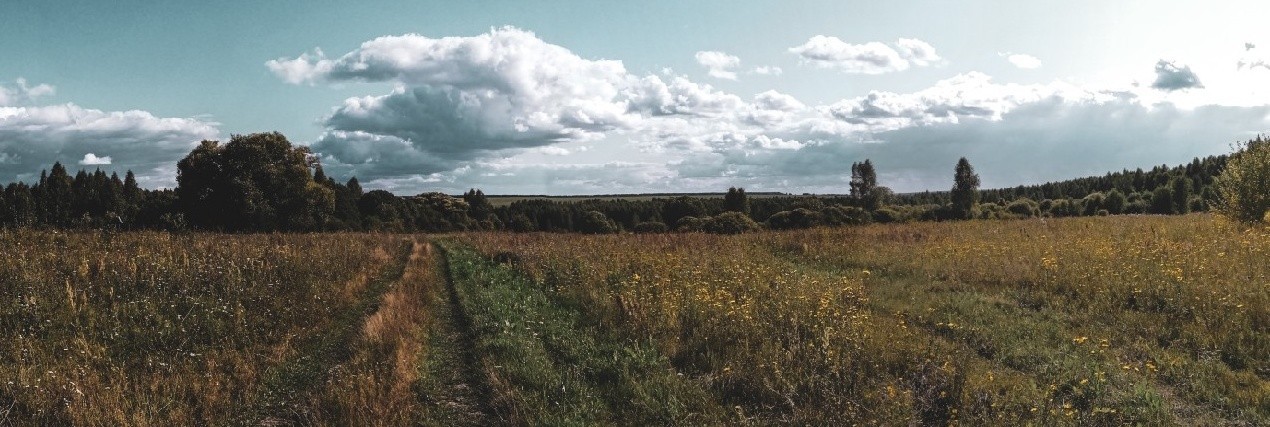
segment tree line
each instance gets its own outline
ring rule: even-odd
[[[730,188],[723,197],[660,197],[647,200],[599,198],[576,201],[526,199],[495,207],[479,188],[457,196],[434,192],[402,197],[383,190],[364,191],[355,176],[342,183],[327,175],[307,147],[293,145],[279,132],[232,136],[228,142],[204,141],[178,162],[177,188],[153,190],[140,188],[131,170],[122,178],[105,172],[80,170],[72,177],[60,162],[41,174],[38,183],[9,183],[0,194],[0,226],[46,228],[189,229],[228,232],[373,231],[402,232],[489,230],[601,233],[689,231],[738,233],[762,229],[786,229],[882,222],[1132,214],[1176,214],[1213,209],[1221,198],[1217,182],[1231,156],[1211,156],[1174,167],[1162,166],[1044,184],[1000,189],[979,189],[980,182],[968,160],[962,157],[953,169],[954,186],[950,191],[896,194],[878,182],[876,168],[870,160],[853,163],[846,195],[749,197],[743,188]],[[1260,137],[1243,145],[1242,152],[1270,146]]]

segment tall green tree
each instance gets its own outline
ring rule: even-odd
[[[1103,207],[1111,214],[1123,214],[1128,203],[1127,201],[1127,197],[1117,189],[1112,189],[1106,196],[1103,202]]]
[[[463,194],[462,198],[468,205],[468,212],[471,218],[480,221],[487,220],[489,216],[493,214],[494,208],[489,202],[482,190],[476,189],[471,189]]]
[[[881,201],[881,195],[878,190],[878,185],[876,171],[870,159],[867,159],[862,162],[853,163],[851,168],[852,176],[850,183],[850,195],[856,202],[859,206],[871,211],[879,208]]]
[[[962,157],[958,162],[955,168],[954,181],[954,185],[951,192],[951,198],[953,213],[957,216],[964,219],[972,218],[975,206],[978,202],[979,196],[978,190],[980,183],[980,179],[966,158]]]
[[[275,231],[319,229],[322,219],[334,210],[334,197],[330,189],[316,183],[310,173],[310,167],[316,165],[316,159],[310,156],[307,147],[295,147],[279,132],[233,135],[228,143],[222,145],[217,141],[204,141],[178,163],[178,185],[176,193],[186,219],[190,225],[201,228],[231,231]]]
[[[47,178],[42,180],[40,193],[41,203],[45,221],[48,224],[62,227],[69,226],[73,218],[74,200],[75,196],[73,186],[73,180],[60,162],[55,162]]]
[[[750,210],[750,204],[744,188],[731,187],[725,196],[724,201],[724,207],[725,211],[738,212],[748,215]]]
[[[1187,214],[1190,210],[1189,201],[1191,194],[1191,181],[1185,177],[1177,176],[1170,181],[1171,199],[1173,213],[1180,214]]]

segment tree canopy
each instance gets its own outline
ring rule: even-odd
[[[309,169],[318,165],[305,146],[294,147],[280,132],[233,135],[228,143],[222,145],[217,141],[204,141],[179,162],[176,193],[184,215],[189,224],[199,228],[230,231],[262,231],[317,230],[335,210],[334,192],[316,181]]]

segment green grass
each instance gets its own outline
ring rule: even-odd
[[[585,325],[581,313],[555,301],[539,287],[512,269],[492,262],[470,249],[452,242],[443,243],[458,300],[473,329],[477,353],[484,355],[480,362],[492,392],[491,404],[502,420],[525,425],[587,425],[604,424],[649,425],[718,423],[723,412],[696,384],[671,369],[667,360],[648,344],[618,341],[599,330]]]

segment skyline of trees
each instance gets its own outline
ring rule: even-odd
[[[1216,178],[1227,162],[1227,156],[1213,156],[1175,167],[1161,166],[1031,186],[982,190],[969,160],[958,159],[952,191],[893,194],[877,182],[877,171],[869,158],[852,164],[848,195],[800,196],[765,193],[753,198],[741,187],[732,187],[721,197],[666,196],[647,199],[593,199],[571,202],[527,198],[504,206],[494,206],[482,190],[474,188],[457,197],[435,192],[402,197],[383,190],[364,191],[355,176],[340,184],[327,174],[303,146],[294,146],[277,132],[232,136],[229,142],[205,141],[179,162],[177,189],[148,190],[140,188],[130,170],[122,180],[117,174],[80,170],[73,176],[58,162],[33,185],[16,181],[0,191],[0,226],[10,227],[191,229],[241,232],[367,230],[398,231],[504,230],[525,231],[700,230],[750,228],[731,216],[710,222],[724,212],[736,212],[774,229],[916,220],[1096,215],[1135,213],[1173,214],[1208,210],[1217,204]]]

